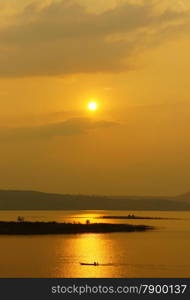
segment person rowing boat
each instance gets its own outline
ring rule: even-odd
[[[80,263],[80,265],[85,265],[98,266],[100,264],[97,262],[93,262],[95,263]]]

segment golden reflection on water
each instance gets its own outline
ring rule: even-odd
[[[126,215],[132,212],[118,211],[63,211],[45,211],[33,212],[29,211],[21,212],[5,211],[0,213],[0,220],[16,220],[18,215],[23,215],[26,220],[39,221],[76,222],[86,223],[87,218],[91,222],[101,222],[143,224],[155,226],[155,230],[145,232],[93,234],[80,234],[17,236],[0,236],[0,277],[72,277],[87,277],[153,277],[189,277],[190,273],[189,253],[190,249],[190,212],[159,212],[157,211],[135,212],[135,215],[162,217],[167,219],[153,220],[103,219],[99,218],[106,215],[118,216]],[[100,266],[82,266],[79,262],[92,263],[97,260]]]
[[[101,234],[86,234],[82,235],[78,235],[74,238],[68,239],[66,245],[64,239],[58,251],[62,254],[60,258],[60,265],[58,271],[57,277],[63,277],[67,276],[68,272],[74,276],[83,277],[110,277],[112,272],[112,265],[111,263],[113,259],[112,254],[112,244],[110,240],[105,239],[105,235]],[[100,266],[90,266],[80,265],[81,262],[86,263],[91,263],[98,262]],[[73,261],[69,260],[69,253],[75,253],[74,259]]]
[[[100,217],[102,217],[102,214],[100,213],[93,213],[89,212],[91,213],[86,213],[76,214],[72,215],[70,220],[76,222],[85,223],[88,219],[90,222],[91,223],[95,223],[100,222],[102,223],[106,221]]]
[[[63,264],[60,265],[57,276],[60,277],[64,277],[68,272],[74,276],[79,277],[111,277],[113,272],[113,248],[112,241],[106,238],[105,234],[85,234],[81,235],[77,235],[74,239],[69,239],[69,243],[67,240],[67,246],[64,241],[60,247],[59,251],[63,253],[66,251],[68,257],[70,251],[75,254],[74,261],[66,262],[63,254],[62,259]],[[69,222],[84,223],[88,221],[91,223],[103,222],[107,222],[107,220],[102,219],[102,213],[87,212],[74,214],[70,217]],[[90,264],[98,261],[98,266],[81,265],[80,262]],[[67,248],[67,250],[65,249],[65,245]],[[113,219],[113,223],[115,223]]]

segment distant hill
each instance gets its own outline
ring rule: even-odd
[[[0,190],[0,210],[131,210],[190,210],[190,202],[182,201],[176,198],[175,199],[171,199],[164,197],[142,197],[124,196],[120,197],[104,196],[75,195],[54,194],[31,191]]]
[[[183,202],[190,203],[190,192],[187,192],[187,193],[180,195],[177,196],[173,198],[175,201],[179,201]]]

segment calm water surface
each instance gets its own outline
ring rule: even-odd
[[[104,215],[128,215],[129,211],[30,211],[0,211],[0,220],[16,220],[19,215],[24,216],[26,220],[37,221],[79,222],[83,223],[88,219],[92,222],[100,221],[116,223],[146,224],[155,226],[157,230],[135,233],[88,234],[67,235],[13,236],[0,236],[0,277],[190,277],[190,212],[174,212],[144,211],[135,212],[135,215],[142,216],[148,216],[168,218],[175,218],[172,220],[100,220],[98,218]],[[97,261],[102,265],[97,267],[91,266],[81,266],[79,262],[85,262],[89,263]]]

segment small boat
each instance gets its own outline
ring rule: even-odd
[[[90,263],[82,263],[81,261],[80,265],[84,265],[93,266],[98,266],[100,264],[98,262]]]

